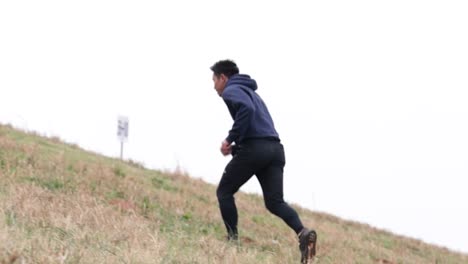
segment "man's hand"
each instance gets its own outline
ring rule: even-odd
[[[226,156],[230,154],[231,154],[231,147],[232,147],[230,143],[229,143],[225,140],[224,140],[221,145],[221,149],[220,147],[221,153],[225,156]]]

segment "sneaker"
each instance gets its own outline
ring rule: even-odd
[[[227,241],[230,242],[237,242],[239,240],[238,235],[239,234],[228,234],[226,238]]]
[[[299,248],[301,252],[301,264],[308,264],[310,260],[311,262],[316,253],[316,247],[317,235],[315,231],[304,228],[300,233],[299,236]]]

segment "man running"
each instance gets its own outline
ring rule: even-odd
[[[255,174],[261,186],[266,207],[271,213],[281,218],[298,236],[299,246],[301,253],[301,263],[306,263],[315,256],[317,233],[304,227],[296,211],[283,200],[283,171],[285,164],[285,153],[271,116],[264,102],[256,92],[257,88],[256,81],[245,74],[240,74],[237,65],[232,60],[222,60],[217,62],[212,66],[214,87],[220,97],[224,100],[233,119],[234,123],[226,138],[222,141],[220,151],[225,156],[232,154],[233,157],[226,167],[217,189],[217,196],[222,217],[228,233],[228,240],[238,240],[238,216],[234,198],[234,194]]]

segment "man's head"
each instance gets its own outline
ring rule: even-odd
[[[222,60],[217,62],[212,66],[210,68],[213,72],[213,76],[212,78],[214,83],[214,87],[218,94],[219,95],[221,96],[224,90],[225,86],[227,82],[231,76],[239,73],[239,70],[237,66],[234,61],[230,60]]]

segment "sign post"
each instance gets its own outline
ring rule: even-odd
[[[122,161],[123,157],[123,143],[128,140],[128,130],[129,122],[128,118],[123,116],[119,116],[118,119],[118,128],[117,135],[121,143],[120,158]]]

